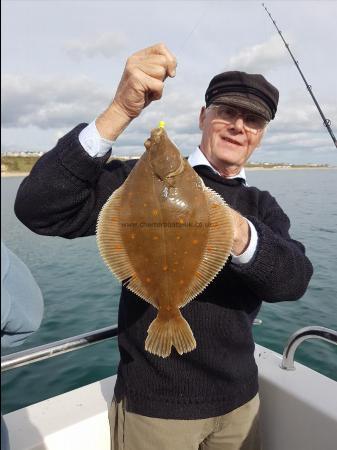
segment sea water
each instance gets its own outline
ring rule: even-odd
[[[57,237],[38,236],[27,229],[14,215],[13,208],[16,193],[22,177],[2,178],[2,238],[8,247],[27,264],[41,288],[45,304],[45,310],[41,327],[22,346],[4,350],[1,354],[8,354],[116,324],[120,287],[100,258],[94,236],[70,240]],[[291,236],[304,244],[308,255],[314,266],[314,274],[304,298],[296,302],[264,303],[258,318],[262,320],[262,325],[254,326],[254,336],[257,343],[281,353],[290,335],[301,327],[316,325],[337,329],[337,282],[336,278],[337,260],[337,171],[333,169],[274,170],[263,169],[246,171],[248,184],[271,192],[291,220]],[[6,413],[109,376],[116,373],[119,357],[116,339],[112,340],[60,356],[6,372],[2,377],[2,412]],[[337,346],[321,341],[311,340],[301,344],[294,359],[337,381]]]

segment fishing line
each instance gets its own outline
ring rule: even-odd
[[[183,54],[183,51],[186,47],[186,45],[192,36],[203,20],[205,20],[206,16],[210,13],[211,8],[210,7],[210,3],[205,2],[204,7],[201,14],[200,15],[197,19],[194,25],[189,32],[178,48],[176,52],[174,53],[176,58],[178,71],[179,69],[179,61]],[[167,113],[167,106],[164,101],[162,111],[162,117],[159,119],[169,123]]]
[[[209,3],[205,3],[204,8],[200,16],[197,20],[194,26],[188,34],[187,36],[179,47],[177,51],[176,56],[177,60],[182,56],[182,52],[187,43],[191,37],[202,21],[206,17],[210,10]]]

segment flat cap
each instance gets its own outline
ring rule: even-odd
[[[227,71],[213,77],[206,91],[205,97],[206,107],[214,103],[222,103],[242,107],[260,115],[268,121],[274,119],[277,108],[279,96],[279,91],[260,74],[249,74],[245,72],[237,71]]]

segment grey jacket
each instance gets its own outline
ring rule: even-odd
[[[1,347],[10,347],[17,346],[23,343],[28,336],[39,328],[42,319],[44,306],[42,294],[40,289],[27,266],[12,252],[1,241]],[[3,419],[1,416],[1,450],[9,450],[9,444],[8,433]]]

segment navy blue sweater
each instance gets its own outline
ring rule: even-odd
[[[197,342],[197,349],[181,356],[173,348],[170,357],[164,359],[144,351],[144,344],[148,327],[156,315],[156,309],[126,289],[122,289],[118,317],[120,359],[115,394],[118,401],[125,396],[127,410],[147,416],[174,419],[198,419],[222,415],[242,405],[254,397],[258,390],[257,367],[254,358],[254,343],[252,333],[252,324],[261,306],[262,301],[272,302],[296,300],[304,294],[312,274],[312,266],[305,254],[303,245],[289,237],[290,221],[270,193],[242,185],[239,180],[227,180],[214,173],[204,166],[197,166],[196,170],[206,184],[220,194],[232,208],[236,209],[253,223],[258,233],[258,245],[252,260],[244,265],[233,264],[230,259],[222,270],[207,288],[181,311],[190,325]],[[101,158],[91,158],[80,145],[78,135],[87,124],[81,124],[58,141],[56,147],[41,157],[19,188],[15,205],[17,217],[29,228],[39,234],[74,238],[95,234],[96,221],[101,208],[113,191],[123,183],[137,161],[131,160],[124,162],[116,160],[107,163],[109,155]]]

